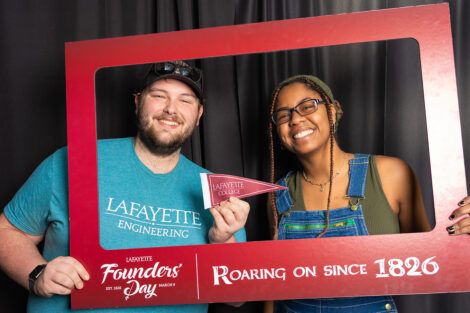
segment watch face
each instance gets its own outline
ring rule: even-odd
[[[36,280],[40,275],[46,266],[46,264],[41,264],[43,265],[39,265],[30,273],[29,277],[34,280]]]
[[[34,286],[36,281],[43,271],[46,266],[46,264],[42,264],[35,267],[33,270],[29,275],[29,280],[28,278],[29,285],[29,289],[30,293],[35,293],[34,290]]]

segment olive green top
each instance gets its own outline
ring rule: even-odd
[[[360,201],[362,207],[365,223],[368,230],[369,234],[391,234],[400,232],[398,216],[392,210],[383,190],[380,178],[376,167],[375,156],[371,155],[369,159],[369,163],[367,171],[365,189],[365,198]],[[293,203],[291,210],[296,211],[306,211],[302,190],[302,171],[299,171],[287,178],[287,183]],[[324,192],[328,192],[326,188]]]

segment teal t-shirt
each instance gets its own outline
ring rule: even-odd
[[[178,165],[168,174],[154,174],[138,159],[133,146],[133,138],[98,140],[98,167],[100,242],[104,249],[119,249],[204,244],[208,243],[207,233],[213,222],[212,216],[208,210],[204,210],[200,174],[209,172],[180,155]],[[5,208],[4,212],[9,221],[22,231],[34,235],[45,234],[43,255],[47,261],[59,256],[69,254],[68,192],[67,175],[67,150],[63,147],[42,162]],[[55,295],[51,299],[30,295],[28,303],[28,312],[70,312],[70,297]],[[87,312],[207,312],[208,304],[181,305],[83,310]],[[235,234],[237,241],[247,241],[243,230]]]

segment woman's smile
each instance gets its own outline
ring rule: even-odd
[[[297,140],[306,139],[304,138],[310,135],[313,134],[316,129],[304,129],[294,132],[293,136],[292,136],[294,140]]]

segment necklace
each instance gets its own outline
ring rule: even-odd
[[[323,183],[318,183],[313,181],[308,178],[305,172],[306,171],[302,171],[303,178],[310,184],[320,186],[320,191],[323,192],[324,190],[324,186],[331,182],[332,180],[340,174],[345,164],[346,156],[347,155],[344,155],[343,162],[341,166],[329,180]]]

